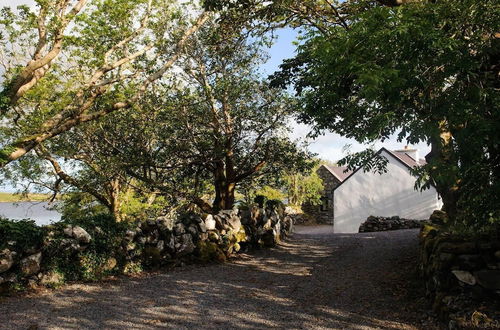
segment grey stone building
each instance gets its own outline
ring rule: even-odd
[[[315,218],[318,223],[327,224],[333,224],[333,216],[334,208],[333,191],[345,178],[351,174],[351,170],[346,172],[346,167],[340,167],[328,165],[321,165],[317,171],[317,173],[323,182],[324,188],[321,199],[322,203],[319,205],[314,205],[306,204],[302,206],[303,211],[307,214]]]

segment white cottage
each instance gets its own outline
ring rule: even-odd
[[[357,233],[360,225],[370,215],[387,217],[397,215],[403,218],[412,219],[427,219],[435,209],[441,209],[442,203],[435,188],[431,187],[423,191],[415,190],[415,177],[410,174],[410,168],[423,164],[424,160],[418,158],[418,150],[410,149],[391,151],[383,148],[377,152],[388,160],[386,173],[382,174],[370,172],[365,172],[360,168],[351,172],[346,172],[345,168],[323,165],[321,171],[331,173],[332,179],[335,183],[332,191],[325,191],[327,203],[329,207],[323,206],[324,211],[328,210],[333,219],[334,231],[338,233]]]

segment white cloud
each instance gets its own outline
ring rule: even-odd
[[[348,152],[343,148],[347,145],[351,145],[350,152],[358,152],[368,148],[372,145],[366,144],[361,144],[352,139],[347,138],[337,134],[331,133],[326,133],[313,140],[310,140],[309,150],[317,154],[319,158],[332,161],[337,161],[346,156]],[[291,123],[292,130],[291,137],[294,139],[305,139],[307,135],[311,130],[309,126],[295,122]],[[403,149],[406,144],[402,142],[398,142],[396,135],[394,135],[384,142],[379,142],[375,143],[375,149],[379,149],[382,147],[392,150]],[[430,151],[430,147],[425,143],[420,143],[416,145],[409,145],[410,148],[415,148],[419,150],[420,158],[422,158]]]
[[[31,7],[34,7],[35,5],[35,1],[33,0],[1,0],[0,5],[0,7],[8,6],[9,7],[14,7],[14,8],[20,5],[27,5]]]

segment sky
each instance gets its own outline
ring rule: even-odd
[[[349,152],[359,152],[372,146],[360,144],[355,141],[330,132],[325,132],[325,134],[310,142],[309,150],[317,154],[319,158],[336,162],[347,155],[348,151],[343,148],[349,144]],[[266,74],[270,74],[278,70],[280,65],[284,59],[293,57],[295,53],[295,47],[293,44],[297,37],[297,31],[290,29],[282,29],[277,34],[277,39],[275,43],[269,50],[270,60],[266,63],[262,65],[262,69]],[[379,142],[374,144],[375,149],[379,149],[382,147],[392,150],[404,149],[405,143],[401,142],[397,142],[396,135],[387,140],[383,143]],[[304,139],[311,130],[309,126],[295,122],[290,124],[293,130],[292,137],[297,138]],[[420,144],[408,147],[418,149],[421,158],[430,151],[430,148],[425,142]]]
[[[309,150],[316,154],[319,158],[335,162],[347,155],[347,152],[344,147],[350,145],[349,152],[356,152],[364,150],[371,146],[359,144],[355,141],[330,132],[326,132],[314,140],[309,140]],[[295,53],[295,46],[293,43],[297,37],[297,31],[288,28],[282,29],[276,32],[276,40],[273,46],[269,50],[270,60],[261,66],[261,70],[267,75],[271,74],[279,69],[279,66],[284,59],[293,57]],[[305,139],[310,130],[309,126],[292,121],[289,126],[292,130],[291,136],[295,139]],[[374,144],[375,150],[384,147],[392,150],[403,149],[406,144],[397,142],[396,137],[392,137],[383,143],[379,142]],[[7,6],[16,6],[21,4],[34,5],[34,0],[0,0],[0,7]],[[430,151],[430,147],[426,143],[421,143],[415,146],[409,146],[419,149],[421,157]]]

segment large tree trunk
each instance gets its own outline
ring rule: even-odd
[[[110,186],[110,199],[109,203],[108,208],[113,217],[114,217],[115,221],[119,222],[122,221],[123,217],[121,212],[121,208],[120,191],[121,185],[118,179],[115,179],[111,181]]]
[[[231,209],[233,208],[235,201],[235,183],[231,182],[226,182],[228,181],[223,178],[216,179],[215,186],[215,198],[213,204],[213,212],[217,212],[222,210]]]
[[[431,151],[425,157],[427,162],[431,165],[429,173],[436,185],[436,189],[443,201],[443,209],[447,214],[451,222],[455,221],[457,214],[457,207],[459,190],[458,183],[458,178],[454,170],[458,166],[454,156],[452,135],[449,130],[446,120],[440,120],[436,132],[430,139],[431,145]]]

